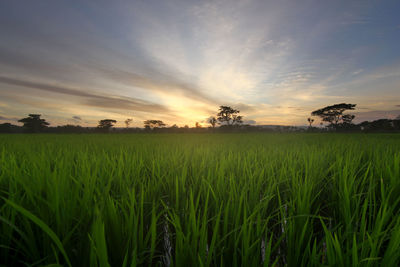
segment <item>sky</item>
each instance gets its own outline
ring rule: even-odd
[[[207,118],[216,114],[220,105],[227,105],[240,110],[246,124],[305,125],[312,111],[330,105],[343,102],[357,104],[356,122],[381,118],[396,118],[400,113],[400,1],[350,1],[309,1],[224,0],[218,1],[186,0],[176,1],[150,0],[114,1],[104,0],[42,0],[30,1],[2,0],[0,6],[0,122],[14,122],[30,113],[38,113],[53,125],[75,124],[94,127],[100,119],[115,119],[121,128],[128,117],[133,119],[132,126],[143,127],[143,120],[152,119],[162,120],[169,125],[194,126],[196,121],[206,125]]]

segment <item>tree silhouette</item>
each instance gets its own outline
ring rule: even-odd
[[[242,122],[242,116],[236,115],[241,112],[238,110],[236,110],[228,106],[220,106],[219,111],[219,112],[217,115],[217,120],[218,120],[220,124],[225,124],[229,126],[231,126],[237,124],[241,124]]]
[[[378,131],[376,132],[383,131],[390,131],[395,129],[394,121],[389,119],[380,119],[370,122],[364,122],[359,125],[362,126],[363,126],[364,130],[371,131]]]
[[[342,104],[337,104],[330,106],[325,107],[321,109],[316,110],[311,113],[312,116],[316,116],[321,117],[322,121],[330,123],[328,126],[337,129],[341,123],[346,123],[350,122],[354,119],[354,115],[343,114],[344,111],[349,110],[354,110],[356,105],[357,104],[352,104],[340,103]]]
[[[98,125],[97,128],[102,130],[107,131],[114,126],[114,124],[118,121],[111,119],[102,119],[104,120],[100,120]]]
[[[348,114],[344,114],[342,117],[343,124],[352,124],[352,122],[355,117],[355,115]]]
[[[312,124],[314,121],[315,120],[309,117],[307,120],[309,124],[310,129],[312,126]]]
[[[124,121],[124,122],[126,126],[126,128],[129,128],[130,123],[133,121],[131,118],[129,118]]]
[[[217,119],[213,116],[208,119],[208,123],[210,123],[213,129],[214,128],[215,128],[217,121]]]
[[[395,129],[398,130],[400,130],[400,114],[399,117],[398,115],[394,121],[393,119],[393,124]]]
[[[162,122],[164,121],[158,120],[148,120],[144,121],[144,126],[146,129],[150,129],[162,127],[166,126],[166,124]]]
[[[24,124],[23,127],[27,129],[27,131],[32,132],[34,133],[39,132],[46,128],[46,127],[50,125],[50,124],[43,119],[40,118],[41,114],[29,114],[29,117],[28,117],[18,120],[18,122],[20,122]]]
[[[4,123],[0,124],[0,133],[11,133],[18,132],[19,128],[21,128],[21,127],[14,125],[10,123]]]
[[[195,124],[195,128],[202,128],[202,127],[199,122],[196,122]]]
[[[57,128],[55,129],[57,132],[68,133],[80,133],[84,132],[84,128],[79,125],[74,125],[66,124],[68,125],[57,126]]]

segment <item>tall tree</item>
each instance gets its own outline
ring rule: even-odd
[[[338,128],[342,123],[346,123],[353,120],[355,116],[353,115],[348,114],[344,114],[342,113],[348,110],[354,110],[356,105],[357,104],[353,104],[339,103],[341,104],[337,104],[325,107],[321,109],[316,110],[311,113],[312,116],[317,116],[321,118],[323,122],[327,122],[330,124],[327,126],[334,128]]]
[[[111,119],[102,119],[104,120],[100,120],[99,123],[97,127],[99,129],[103,129],[101,130],[107,131],[114,126],[114,124],[118,121]]]
[[[124,122],[126,126],[126,128],[129,128],[130,123],[133,121],[131,118],[129,118],[124,121]]]
[[[213,116],[208,119],[208,123],[213,127],[211,128],[215,128],[217,121],[217,119]]]
[[[17,121],[23,123],[23,127],[27,129],[27,131],[32,132],[39,132],[46,128],[46,127],[50,125],[50,124],[43,119],[40,118],[41,114],[29,114],[29,116],[25,118],[19,120]]]
[[[309,128],[313,127],[312,126],[312,124],[314,121],[315,120],[309,117],[307,120],[309,124]]]
[[[238,110],[236,110],[228,106],[220,106],[219,111],[219,112],[217,115],[217,120],[218,120],[220,124],[225,125],[231,126],[237,124],[241,124],[242,122],[242,116],[238,115],[241,112]]]

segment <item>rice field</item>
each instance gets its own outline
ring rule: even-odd
[[[400,134],[318,134],[174,134],[0,135],[0,265],[5,266],[400,266]]]

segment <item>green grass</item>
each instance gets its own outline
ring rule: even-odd
[[[61,266],[224,266],[398,266],[400,262],[400,135],[328,134],[214,134],[100,135],[0,135],[0,265]]]

